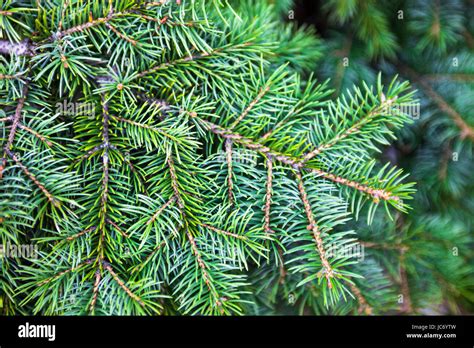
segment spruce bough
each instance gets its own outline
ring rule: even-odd
[[[302,29],[280,25],[271,5],[242,2],[229,4],[218,1],[71,1],[0,1],[0,54],[1,143],[0,228],[2,243],[34,243],[39,249],[36,257],[4,259],[1,266],[2,311],[6,314],[199,314],[210,315],[254,313],[257,306],[255,272],[264,271],[260,281],[273,281],[264,274],[269,269],[278,273],[278,283],[296,289],[303,289],[325,308],[356,299],[365,313],[370,313],[370,305],[357,285],[363,282],[357,257],[343,252],[358,245],[357,232],[344,228],[347,221],[367,208],[370,223],[377,207],[404,212],[414,190],[401,171],[372,159],[374,152],[394,138],[394,132],[410,119],[401,106],[414,100],[408,84],[395,80],[384,89],[380,77],[375,87],[354,88],[348,96],[331,102],[327,84],[301,77],[319,43]],[[92,112],[59,113],[58,107],[65,99],[71,104],[93,105]],[[286,59],[296,46],[302,50],[301,56]]]

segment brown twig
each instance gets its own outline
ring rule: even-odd
[[[104,268],[111,274],[113,278],[117,283],[132,299],[136,301],[143,307],[145,307],[145,304],[141,298],[133,293],[118,276],[114,271],[109,263],[105,263]]]
[[[228,129],[232,129],[240,123],[248,114],[253,108],[263,97],[270,89],[270,85],[268,85],[263,88],[260,91],[255,99],[250,102],[250,103],[233,123]]]
[[[99,267],[96,271],[95,276],[95,281],[93,291],[93,296],[92,301],[90,307],[90,311],[93,312],[94,312],[96,302],[98,297],[100,281],[101,281],[101,272]]]
[[[154,222],[163,211],[176,200],[176,196],[173,195],[165,204],[160,207],[146,223],[146,225],[148,225]]]
[[[66,238],[67,241],[70,241],[78,238],[83,235],[93,231],[96,230],[96,226],[93,226],[78,233],[73,235]]]
[[[225,230],[219,229],[210,225],[202,223],[200,223],[201,226],[206,228],[219,234],[229,236],[234,238],[243,240],[247,240],[247,237],[234,233],[230,232]]]
[[[299,171],[295,173],[298,180],[298,188],[300,195],[309,224],[306,228],[311,231],[313,235],[320,258],[323,269],[322,276],[323,274],[326,278],[329,289],[333,288],[330,279],[334,276],[334,272],[331,267],[327,259],[325,250],[319,227],[316,222],[314,218],[312,210],[306,191],[304,187],[303,178]]]
[[[371,315],[373,314],[373,310],[371,306],[370,306],[358,287],[354,284],[353,283],[349,283],[352,292],[356,297],[359,304],[358,313],[360,314],[364,313],[367,315]]]
[[[273,169],[273,164],[272,157],[268,155],[267,160],[267,171],[266,192],[265,196],[264,217],[264,230],[266,234],[274,233],[270,226],[271,205],[272,203],[272,191]]]
[[[228,197],[229,205],[232,207],[234,204],[233,183],[233,170],[232,149],[232,140],[230,139],[226,139],[225,141],[226,157],[228,175],[227,175]]]

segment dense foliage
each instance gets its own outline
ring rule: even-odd
[[[403,107],[418,102],[408,84],[395,78],[383,83],[381,74],[355,80],[357,86],[338,96],[342,88],[330,89],[331,82],[318,82],[313,75],[331,44],[317,37],[314,30],[281,21],[280,15],[289,9],[288,0],[280,3],[244,1],[186,1],[80,0],[20,1],[0,0],[0,141],[3,147],[0,162],[0,233],[2,245],[35,245],[34,256],[6,255],[0,262],[0,310],[5,314],[255,314],[297,312],[302,313],[370,313],[413,310],[414,297],[400,302],[399,287],[406,296],[408,279],[419,275],[430,287],[433,267],[453,277],[464,277],[459,267],[467,267],[460,256],[454,264],[449,257],[434,259],[432,244],[423,243],[427,235],[423,226],[433,226],[430,236],[455,240],[462,256],[470,242],[464,225],[451,223],[443,217],[405,223],[400,230],[398,221],[422,214],[407,205],[414,192],[412,181],[392,164],[381,165],[377,154],[400,134],[406,140],[417,128],[401,129],[413,120]],[[396,43],[389,49],[367,50],[371,56],[397,54]],[[447,279],[453,285],[462,289],[462,279]],[[365,246],[365,258],[352,250]],[[376,254],[386,246],[396,252]],[[438,253],[446,253],[447,248],[440,244]],[[352,11],[348,19],[365,11]]]

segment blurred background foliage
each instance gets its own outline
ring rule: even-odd
[[[474,0],[433,1],[429,0],[330,0],[326,1],[304,0],[269,0],[286,23],[296,23],[304,33],[299,41],[313,47],[317,54],[309,50],[303,44],[293,53],[306,63],[300,69],[307,74],[315,74],[319,80],[329,79],[334,98],[347,94],[349,89],[363,81],[373,85],[380,71],[386,83],[396,75],[411,82],[416,89],[419,103],[412,111],[413,123],[397,133],[398,140],[379,154],[380,161],[395,164],[411,175],[407,180],[417,182],[417,191],[409,214],[399,214],[390,222],[377,214],[371,226],[361,219],[352,223],[361,242],[361,259],[357,271],[366,278],[362,282],[357,279],[356,300],[341,303],[337,308],[327,309],[322,305],[316,288],[296,288],[290,279],[268,274],[257,273],[256,279],[268,279],[259,289],[259,299],[263,305],[254,310],[260,314],[464,314],[474,312],[474,168],[473,153],[474,129]],[[311,35],[317,35],[317,43],[309,41]]]

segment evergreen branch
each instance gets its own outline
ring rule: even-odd
[[[117,224],[108,218],[106,218],[106,222],[113,226],[123,237],[128,238],[129,238],[129,235],[122,230]]]
[[[218,125],[206,120],[202,119],[194,112],[187,113],[193,118],[197,118],[205,127],[213,133],[226,139],[230,139],[250,149],[261,153],[266,156],[270,156],[283,163],[288,165],[297,170],[304,170],[312,172],[324,178],[336,183],[352,188],[369,195],[373,198],[374,202],[378,203],[380,199],[388,201],[389,200],[400,201],[399,197],[393,195],[389,192],[382,189],[377,189],[360,183],[319,169],[307,167],[302,159],[291,157],[273,150],[270,148],[243,136],[237,133],[233,133],[227,129],[223,128]]]
[[[89,228],[82,231],[78,233],[73,235],[66,238],[67,241],[71,241],[80,237],[83,235],[87,234],[87,233],[95,231],[97,227],[95,226],[93,226]]]
[[[41,286],[49,283],[60,278],[66,274],[77,271],[78,270],[86,265],[90,265],[93,262],[91,258],[77,265],[66,270],[60,272],[44,280],[36,285]]]
[[[205,283],[209,291],[215,299],[215,303],[223,315],[224,311],[221,301],[218,299],[220,298],[215,289],[211,285],[211,279],[209,274],[205,263],[202,258],[198,247],[196,242],[187,225],[187,221],[184,203],[178,189],[178,182],[174,165],[171,155],[169,155],[167,160],[168,166],[170,172],[172,189],[173,189],[179,208],[185,222],[185,231],[188,239],[191,245],[192,251],[193,256],[195,257],[199,267],[201,269],[201,273]]]
[[[105,23],[106,26],[111,30],[119,37],[124,40],[130,43],[134,46],[138,45],[137,44],[137,41],[133,39],[122,33],[109,23]]]
[[[0,73],[0,80],[10,80],[17,79],[22,75],[21,73],[13,75],[9,75],[3,74]]]
[[[75,160],[75,163],[77,163],[81,161],[81,160],[88,159],[94,154],[103,149],[107,146],[106,145],[105,143],[101,143],[101,144],[96,146],[90,150],[86,152],[86,153]]]
[[[342,133],[338,134],[333,138],[324,144],[317,145],[318,147],[304,155],[302,159],[303,163],[308,161],[318,155],[322,152],[329,149],[337,143],[342,140],[354,134],[361,132],[364,126],[368,124],[372,121],[392,104],[396,101],[396,97],[393,99],[383,100],[381,104],[373,110],[360,119]]]
[[[146,225],[149,225],[154,222],[163,211],[176,200],[176,195],[173,195],[164,205],[160,207],[146,223]]]
[[[104,268],[111,274],[113,278],[117,283],[127,294],[129,296],[143,307],[145,307],[145,304],[141,298],[132,292],[118,276],[114,271],[109,263],[105,263]]]
[[[46,188],[29,170],[16,156],[14,153],[12,153],[10,149],[5,149],[6,154],[16,163],[27,177],[40,189],[47,198],[54,206],[58,207],[59,203],[54,197]]]
[[[161,134],[166,137],[172,141],[178,141],[178,139],[174,137],[170,134],[166,132],[159,128],[146,124],[127,119],[122,117],[112,116],[111,117],[118,122],[127,123],[131,125],[145,129]]]
[[[270,89],[270,85],[268,84],[263,88],[262,88],[255,99],[250,102],[250,103],[246,108],[239,116],[229,128],[231,130],[241,122],[248,114],[252,109],[263,97]]]
[[[183,217],[184,219],[186,216],[185,207],[183,202],[179,191],[177,178],[173,160],[170,154],[167,159],[167,162],[171,178],[171,184],[178,206]]]
[[[95,280],[93,290],[93,296],[89,309],[91,313],[94,313],[95,307],[97,301],[99,290],[99,286],[101,279],[101,273],[99,268],[98,268],[95,273]]]
[[[19,123],[18,126],[19,128],[24,130],[33,135],[40,140],[46,144],[50,147],[53,146],[53,143],[47,139],[47,138],[36,131],[21,123]]]
[[[116,12],[118,13],[109,12],[108,16],[90,20],[89,22],[78,25],[71,28],[60,31],[54,34],[48,38],[49,41],[53,41],[60,38],[76,33],[81,32],[104,23],[106,24],[113,19],[129,14],[129,12]]]
[[[381,199],[386,201],[391,200],[396,201],[400,201],[400,197],[392,195],[392,193],[382,189],[377,189],[360,183],[352,180],[349,180],[343,177],[335,175],[331,173],[321,170],[314,168],[306,169],[318,175],[335,183],[340,184],[370,195],[375,203],[378,203]]]
[[[248,42],[247,43],[239,44],[233,46],[227,47],[228,46],[220,47],[215,49],[210,52],[204,52],[193,55],[175,60],[174,61],[166,62],[139,73],[134,78],[142,78],[146,76],[156,72],[160,70],[166,69],[172,66],[178,65],[184,63],[198,60],[203,58],[210,57],[223,52],[224,50],[229,49],[229,50],[234,49],[245,47],[250,45],[252,43]]]
[[[202,258],[198,248],[195,240],[191,233],[187,229],[186,233],[191,245],[193,253],[201,270],[202,275],[206,285],[210,292],[214,297],[215,303],[220,310],[222,315],[224,313],[224,309],[222,308],[222,304],[219,298],[220,298],[215,289],[210,284],[211,279],[207,271],[207,267]]]
[[[358,313],[361,314],[363,313],[367,315],[371,315],[373,313],[373,309],[368,303],[364,296],[362,294],[360,290],[356,285],[349,281],[349,285],[352,292],[356,297],[359,304]]]
[[[102,135],[104,147],[103,162],[103,173],[102,186],[101,203],[102,211],[105,217],[107,210],[107,206],[106,208],[108,191],[109,175],[109,155],[108,151],[110,142],[109,137],[109,115],[108,104],[105,99],[105,95],[102,95],[102,106],[103,112]]]
[[[154,255],[166,245],[166,243],[167,242],[163,241],[153,249],[153,251],[145,257],[144,261],[140,264],[135,266],[132,270],[132,272],[136,272],[144,268],[145,266]]]
[[[226,139],[225,142],[226,155],[226,159],[228,171],[227,183],[228,187],[228,199],[230,207],[232,207],[234,203],[233,185],[232,174],[233,176],[232,159],[232,140],[230,139]]]
[[[14,113],[12,125],[8,138],[7,142],[5,145],[5,151],[8,150],[12,149],[12,147],[18,126],[19,126],[20,120],[24,106],[26,98],[28,94],[28,89],[29,85],[27,82],[23,87],[22,96],[19,100],[15,110],[15,115]]]
[[[270,218],[272,199],[272,191],[273,169],[273,161],[271,156],[268,156],[266,161],[267,165],[267,169],[266,192],[265,196],[264,217],[264,229],[267,234],[274,233],[270,226]]]
[[[235,233],[230,232],[225,230],[219,229],[213,226],[203,223],[199,223],[201,226],[206,228],[219,234],[228,236],[242,240],[246,240],[249,239],[245,236],[239,235]]]
[[[307,196],[303,181],[303,177],[299,171],[295,173],[298,180],[298,189],[300,193],[300,197],[303,203],[305,212],[309,223],[307,229],[312,232],[316,246],[317,250],[319,254],[322,265],[324,269],[322,275],[326,277],[328,288],[332,290],[332,283],[330,280],[330,278],[334,277],[334,272],[331,267],[326,256],[326,252],[321,236],[320,228],[314,218],[311,206]]]

